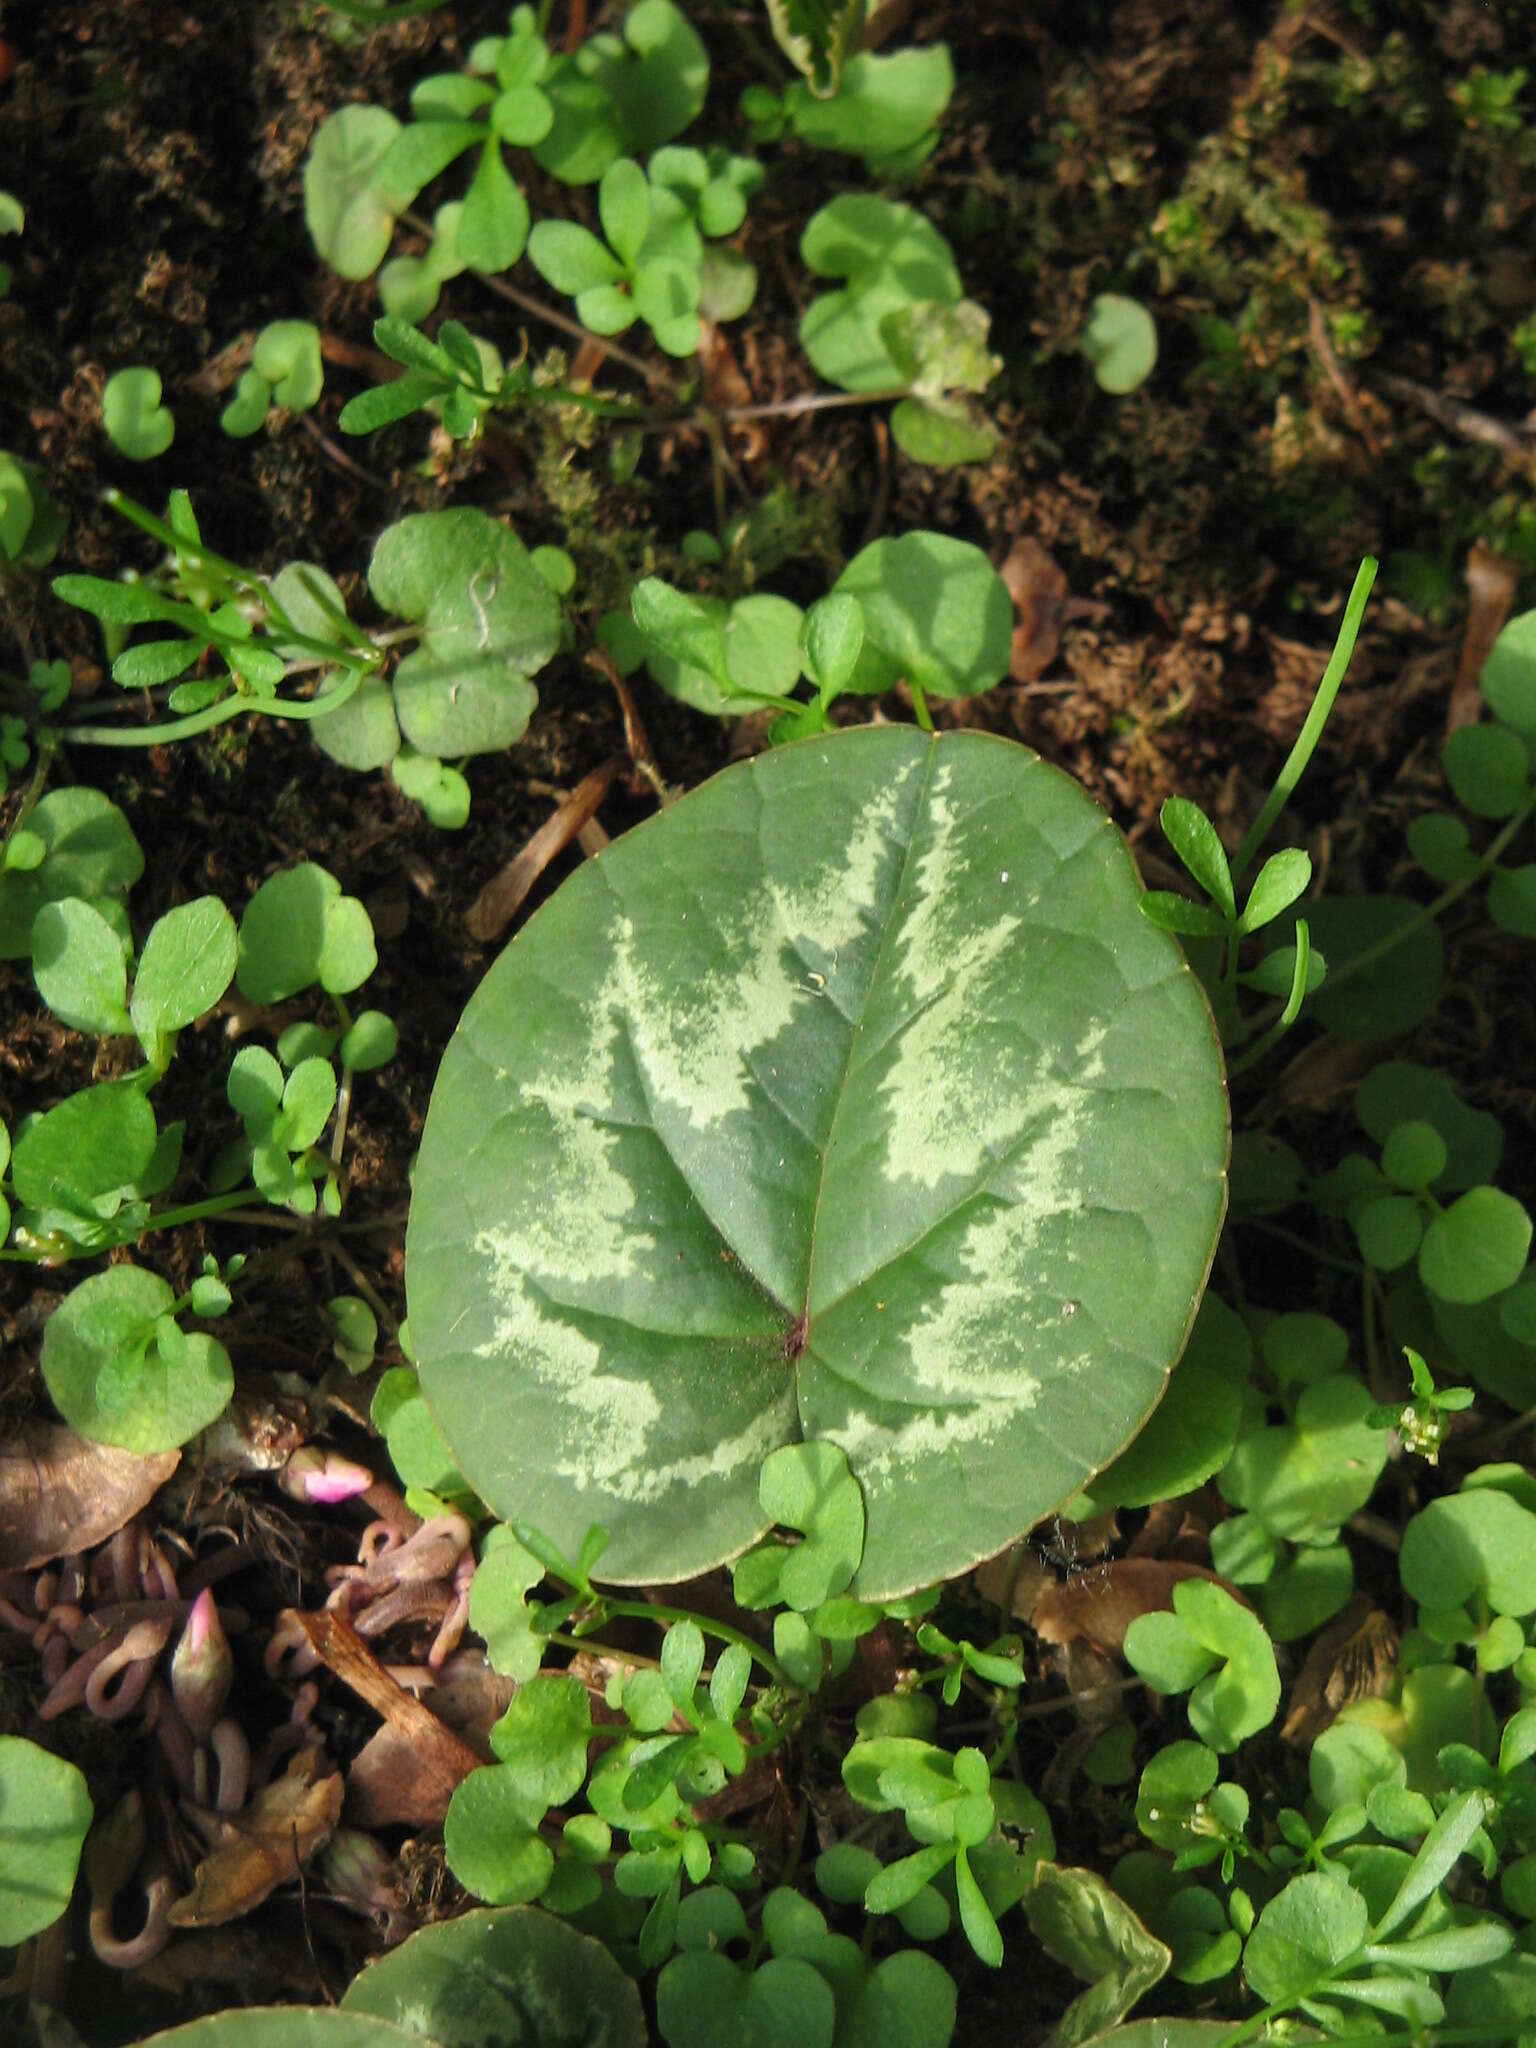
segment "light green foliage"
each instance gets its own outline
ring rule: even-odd
[[[256,337],[250,365],[241,375],[234,397],[221,414],[221,427],[233,437],[247,437],[261,430],[273,405],[295,412],[306,412],[318,402],[323,386],[320,332],[309,321],[289,320],[269,324]]]
[[[136,2048],[459,2048],[459,2043],[441,2042],[416,2030],[365,2013],[346,2012],[328,2007],[296,2007],[290,2004],[267,2008],[227,2009],[149,2037]]]
[[[605,171],[599,189],[599,214],[606,243],[573,222],[541,221],[530,238],[529,259],[546,280],[575,299],[578,318],[596,334],[617,335],[642,318],[663,350],[680,357],[693,354],[701,335],[697,314],[703,245],[686,202],[667,184],[651,184],[639,164],[622,156]]]
[[[22,234],[25,224],[24,206],[10,192],[0,189],[0,235]],[[10,264],[0,261],[0,300],[9,295],[12,279]]]
[[[945,535],[919,532],[874,542],[854,557],[834,584],[834,594],[855,597],[861,610],[864,637],[847,687],[867,695],[886,691],[901,683],[937,697],[966,696],[994,686],[1007,673],[1014,613],[1004,584],[979,548]]]
[[[417,1374],[407,1367],[394,1367],[382,1373],[369,1413],[374,1428],[385,1439],[393,1465],[407,1488],[407,1500],[415,1512],[435,1512],[437,1501],[470,1501],[474,1498],[463,1478],[420,1391]]]
[[[1041,1862],[1023,1904],[1031,1929],[1046,1950],[1092,1987],[1071,2003],[1060,2019],[1055,2037],[1065,2048],[1072,2048],[1122,2019],[1165,1974],[1171,1961],[1171,1950],[1154,1938],[1104,1880],[1093,1871]]]
[[[867,193],[839,196],[812,216],[801,238],[801,257],[819,277],[844,280],[839,289],[814,299],[800,321],[801,342],[817,372],[844,390],[890,392],[905,388],[902,367],[883,336],[886,316],[928,303],[954,307],[963,295],[950,246],[928,220],[914,208]]]
[[[783,95],[781,117],[795,136],[811,146],[861,156],[872,175],[896,176],[915,170],[937,146],[937,127],[953,93],[954,72],[946,45],[936,44],[884,54],[863,52],[845,60],[833,94],[819,93],[813,83],[794,82]],[[760,122],[768,111],[759,101],[751,106],[754,119]]]
[[[118,451],[133,461],[149,461],[166,452],[174,438],[174,421],[169,410],[161,404],[162,386],[159,374],[149,367],[137,366],[115,372],[104,385],[102,396],[102,421],[106,433]]]
[[[1124,846],[1080,789],[1009,743],[891,727],[812,739],[727,772],[577,873],[506,951],[468,1010],[440,1072],[418,1166],[407,1252],[410,1316],[427,1395],[468,1478],[492,1505],[523,1514],[568,1546],[596,1509],[614,1533],[609,1568],[619,1581],[703,1570],[765,1531],[757,1471],[768,1451],[813,1436],[841,1445],[863,1492],[868,1539],[854,1594],[866,1600],[924,1585],[1000,1547],[1117,1454],[1159,1397],[1202,1287],[1224,1195],[1226,1108],[1203,1002],[1167,940],[1139,917]],[[1151,1061],[1182,1102],[1177,1113],[1116,1078]],[[962,1457],[970,1503],[951,1513],[952,1457]],[[854,1026],[885,1053],[848,1068]],[[1095,1359],[1091,1405],[1074,1360]],[[985,1167],[989,1197],[977,1211],[968,1194]],[[486,1067],[505,1079],[488,1100]]]
[[[1223,1466],[1233,1450],[1238,1435],[1243,1385],[1253,1362],[1253,1346],[1239,1317],[1213,1294],[1206,1293],[1185,1351],[1170,1381],[1169,1390],[1144,1429],[1114,1463],[1091,1482],[1092,1511],[1146,1505],[1194,1491]]]
[[[1090,363],[1100,388],[1116,396],[1125,396],[1147,381],[1156,363],[1158,349],[1156,327],[1151,315],[1138,301],[1114,294],[1102,294],[1093,301],[1090,320],[1079,343],[1079,351]]]
[[[371,275],[386,254],[393,234],[395,215],[413,194],[408,194],[395,206],[375,182],[379,168],[400,133],[400,124],[384,108],[350,104],[331,113],[318,129],[305,165],[303,180],[306,225],[322,258],[344,278],[360,279]]]
[[[314,863],[305,863],[271,877],[256,891],[239,922],[237,982],[242,994],[255,1003],[276,1004],[317,983],[332,995],[353,992],[372,972],[378,961],[370,921],[360,900],[345,895],[334,877]]]
[[[213,1421],[227,1405],[234,1387],[230,1361],[222,1345],[203,1332],[184,1333],[176,1318],[181,1307],[166,1281],[139,1267],[116,1265],[79,1284],[52,1315],[45,1326],[41,1365],[48,1392],[66,1421],[83,1436],[144,1455],[181,1446]]]
[[[1138,1616],[1126,1631],[1125,1654],[1132,1667],[1159,1693],[1191,1692],[1188,1708],[1191,1723],[1202,1740],[1218,1753],[1229,1753],[1272,1720],[1280,1698],[1280,1683],[1272,1647],[1260,1621],[1219,1585],[1191,1578],[1173,1586],[1173,1612],[1156,1611]]]
[[[35,919],[45,904],[78,897],[111,919],[145,869],[142,851],[123,812],[99,791],[86,787],[69,787],[46,792],[26,817],[25,834],[40,857],[24,865],[7,861],[0,873],[0,958],[18,959],[30,957]]]
[[[34,571],[45,567],[55,556],[67,522],[65,515],[50,492],[40,470],[8,452],[0,450],[0,561],[14,570]]]
[[[0,1735],[0,1943],[14,1947],[54,1923],[68,1906],[85,1837],[94,1813],[84,1777],[74,1765],[19,1737]]]
[[[481,511],[466,509],[409,515],[382,534],[369,565],[369,590],[383,607],[420,624],[419,646],[399,663],[394,680],[394,710],[403,737],[418,754],[440,758],[499,750],[522,737],[538,697],[530,678],[556,653],[560,634],[559,603],[513,533]]]

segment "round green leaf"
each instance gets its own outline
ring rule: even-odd
[[[1532,1239],[1532,1218],[1514,1197],[1490,1185],[1470,1189],[1428,1224],[1420,1250],[1418,1271],[1424,1286],[1444,1300],[1454,1303],[1478,1303],[1514,1285],[1523,1274]]]
[[[181,1029],[209,1011],[225,993],[236,971],[238,944],[235,922],[221,901],[208,895],[164,913],[149,932],[136,972],[131,1008],[134,1026],[148,1051],[157,1034]]]
[[[1536,734],[1536,609],[1522,613],[1507,623],[1499,634],[1479,677],[1479,690],[1497,718],[1524,734]]]
[[[102,395],[102,420],[106,433],[118,450],[133,461],[151,460],[167,451],[174,438],[174,422],[170,411],[161,404],[162,384],[157,372],[145,366],[134,366],[115,373],[105,384]]]
[[[22,1737],[0,1736],[0,1945],[15,1946],[56,1921],[70,1902],[85,1836],[94,1814],[85,1779],[75,1766]]]
[[[883,693],[904,680],[937,697],[965,696],[990,688],[1008,672],[1014,615],[1007,588],[979,547],[933,532],[918,532],[872,543],[853,559],[838,579],[833,591],[857,598],[863,611],[864,639],[849,687],[867,693]]]
[[[796,2048],[831,2048],[837,2013],[832,1988],[811,1962],[796,1956],[774,1956],[749,1973],[716,1951],[696,1950],[674,1956],[661,1972],[657,1987],[658,2027],[669,2048],[720,2048],[729,2041],[794,2044]]]
[[[622,1581],[681,1578],[726,1560],[765,1532],[757,1471],[778,1445],[825,1437],[842,1448],[864,1493],[868,1536],[855,1594],[874,1599],[954,1574],[1002,1547],[1118,1454],[1160,1398],[1198,1303],[1224,1206],[1227,1120],[1218,1053],[1204,999],[1173,943],[1142,920],[1125,842],[1079,787],[1010,741],[879,726],[802,742],[725,772],[580,869],[514,939],[467,1008],[441,1068],[420,1151],[408,1242],[409,1315],[425,1393],[468,1479],[499,1514],[524,1518],[571,1553],[594,1520],[613,1531],[603,1575]]]
[[[34,921],[43,904],[75,896],[104,908],[100,898],[122,899],[144,871],[143,854],[123,813],[101,793],[89,787],[73,787],[46,792],[29,815],[28,830],[44,847],[43,859],[28,868],[7,867],[0,871],[0,959],[26,958],[31,952]]]
[[[908,380],[881,330],[888,315],[927,301],[951,306],[961,298],[961,283],[951,249],[937,229],[916,209],[870,193],[843,194],[818,211],[807,224],[800,243],[802,260],[819,276],[846,280],[842,288],[815,298],[800,320],[800,338],[814,367],[829,381],[850,392],[903,388]]]
[[[864,1976],[838,2029],[840,2048],[917,2048],[946,2048],[954,2033],[957,1998],[955,1980],[932,1956],[910,1948],[888,1956]]]
[[[309,409],[318,401],[324,384],[320,331],[309,321],[289,320],[270,323],[259,333],[253,349],[252,366],[271,386],[273,403],[298,413]]]
[[[333,712],[310,720],[307,727],[317,748],[340,765],[364,772],[388,766],[397,756],[401,742],[392,686],[378,677],[369,677]],[[338,686],[339,677],[321,686],[320,698]]]
[[[1395,941],[1380,962],[1335,989],[1326,979],[1309,1002],[1309,1010],[1329,1032],[1372,1042],[1411,1031],[1435,1006],[1443,981],[1444,941],[1436,922],[1419,923],[1420,906],[1405,897],[1363,896],[1324,897],[1305,906],[1313,949],[1323,954],[1331,973],[1342,969],[1356,956],[1387,941]],[[1399,941],[1396,935],[1410,925],[1415,928]],[[1285,931],[1288,920],[1270,929]]]
[[[1514,868],[1496,867],[1490,879],[1487,899],[1489,914],[1501,929],[1526,938],[1536,937],[1536,863],[1527,863]]]
[[[1419,1204],[1412,1196],[1387,1195],[1361,1203],[1352,1213],[1353,1226],[1362,1256],[1368,1264],[1383,1272],[1396,1271],[1408,1262],[1419,1248],[1425,1230]]]
[[[531,1905],[472,1912],[422,1930],[363,1970],[347,1989],[340,2010],[397,2021],[447,2048],[644,2048],[647,2040],[638,1990],[600,1942]]]
[[[253,367],[247,367],[240,375],[233,397],[220,414],[220,426],[225,433],[236,438],[247,438],[259,432],[264,425],[271,405],[271,388],[267,380]]]
[[[40,1364],[49,1393],[65,1420],[82,1436],[146,1456],[182,1445],[215,1420],[232,1398],[233,1378],[227,1353],[215,1340],[200,1332],[186,1337],[182,1359],[172,1370],[154,1341],[156,1320],[170,1312],[176,1297],[161,1277],[132,1266],[113,1266],[83,1282],[68,1295],[46,1324]]]
[[[386,530],[377,543],[369,567],[369,588],[381,607],[424,626],[419,647],[399,664],[395,680],[395,706],[402,734],[417,752],[440,758],[500,750],[522,738],[538,698],[529,678],[550,660],[560,644],[560,604],[513,533],[481,510],[463,509],[410,515]]]
[[[386,254],[393,232],[395,216],[386,197],[375,187],[374,174],[401,127],[388,111],[378,106],[348,105],[329,115],[316,133],[303,173],[305,219],[315,246],[326,263],[344,277],[357,280],[371,275]]]
[[[1498,1169],[1504,1136],[1496,1116],[1466,1107],[1445,1073],[1407,1060],[1389,1060],[1375,1067],[1360,1086],[1354,1107],[1362,1127],[1383,1146],[1401,1123],[1417,1120],[1432,1126],[1446,1146],[1447,1160],[1438,1178],[1442,1189],[1459,1190],[1490,1180]]]
[[[671,0],[640,0],[624,15],[622,36],[607,34],[587,37],[575,59],[582,75],[602,89],[616,112],[625,143],[632,153],[644,153],[670,140],[694,120],[704,105],[709,75],[708,52],[681,9]],[[569,168],[558,173],[576,182]]]
[[[80,1089],[30,1124],[16,1142],[12,1172],[19,1201],[36,1209],[57,1206],[87,1214],[97,1201],[132,1186],[149,1166],[157,1140],[154,1113],[144,1094],[132,1082],[115,1082]]]
[[[95,906],[75,897],[44,905],[32,925],[33,970],[39,993],[55,1016],[74,1029],[106,1035],[123,1033],[131,1029],[126,1008],[126,965],[123,944],[113,927]]]
[[[1156,363],[1158,349],[1156,328],[1150,312],[1136,300],[1113,294],[1103,294],[1094,299],[1088,324],[1079,343],[1079,351],[1092,365],[1100,388],[1115,395],[1126,395],[1146,381]]]
[[[1135,1442],[1091,1484],[1096,1509],[1140,1506],[1195,1490],[1225,1464],[1236,1440],[1244,1381],[1252,1362],[1252,1345],[1242,1320],[1216,1296],[1208,1294],[1202,1303],[1190,1340],[1171,1380],[1168,1392]]]
[[[1263,2001],[1289,2003],[1309,1993],[1328,1970],[1352,1956],[1365,1943],[1370,1916],[1365,1900],[1342,1876],[1329,1872],[1310,1872],[1295,1878],[1264,1909],[1245,1950],[1244,1977],[1251,1990]]]
[[[454,1790],[444,1824],[444,1848],[453,1874],[474,1894],[495,1904],[523,1904],[539,1898],[547,1886],[556,1864],[551,1848],[532,1830],[538,1819],[508,1766],[492,1765],[471,1772]]]
[[[340,1051],[343,1066],[356,1071],[371,1071],[388,1063],[394,1056],[398,1046],[398,1028],[384,1012],[368,1010],[359,1014],[342,1037]]]
[[[1530,780],[1530,765],[1524,742],[1514,730],[1495,724],[1477,724],[1460,727],[1446,743],[1442,758],[1446,776],[1461,806],[1477,816],[1495,819],[1510,816],[1524,800]]]
[[[337,880],[316,864],[305,863],[272,877],[259,888],[247,906],[239,926],[237,982],[241,992],[254,1002],[278,1003],[317,982],[332,995],[350,993],[370,975],[377,963],[371,923],[359,899],[344,896]]]
[[[1423,1607],[1443,1609],[1460,1606],[1481,1594],[1495,1613],[1521,1617],[1536,1610],[1536,1516],[1497,1488],[1479,1487],[1434,1501],[1411,1520],[1404,1533],[1400,1569],[1404,1590]]]
[[[1441,1176],[1448,1162],[1448,1148],[1444,1139],[1432,1123],[1414,1117],[1396,1125],[1389,1134],[1383,1150],[1382,1165],[1386,1178],[1399,1188],[1425,1190]]]

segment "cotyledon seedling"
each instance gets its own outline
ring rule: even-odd
[[[603,1571],[617,1582],[682,1578],[728,1559],[764,1533],[757,1472],[768,1451],[804,1436],[841,1445],[865,1493],[868,1535],[855,1592],[874,1599],[952,1575],[1002,1547],[1108,1463],[1137,1432],[1163,1392],[1200,1300],[1224,1211],[1229,1122],[1221,1059],[1205,998],[1174,942],[1138,914],[1139,883],[1125,841],[1082,788],[1021,746],[988,736],[877,727],[815,737],[727,770],[576,872],[504,951],[469,1004],[440,1067],[419,1158],[406,1254],[409,1309],[424,1391],[466,1476],[499,1514],[529,1521],[573,1552],[593,1521],[613,1532]]]

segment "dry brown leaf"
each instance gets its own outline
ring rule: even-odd
[[[1068,579],[1047,551],[1029,535],[1016,539],[999,571],[1019,614],[1012,641],[1009,676],[1018,681],[1035,681],[1050,665],[1056,656],[1069,593]]]
[[[471,936],[483,942],[495,941],[504,933],[537,879],[554,859],[567,847],[597,810],[624,761],[616,755],[588,774],[503,869],[486,884],[465,917]]]
[[[391,1805],[397,1810],[387,1817],[424,1825],[442,1818],[456,1785],[484,1761],[462,1738],[452,1732],[426,1705],[394,1680],[344,1617],[328,1610],[310,1614],[288,1609],[280,1619],[296,1621],[326,1665],[385,1719],[389,1742],[373,1737],[349,1775],[349,1818],[360,1827],[384,1824],[379,1805]],[[371,1762],[359,1773],[364,1757],[371,1754]]]
[[[1308,1748],[1328,1728],[1344,1706],[1357,1699],[1382,1696],[1390,1687],[1396,1675],[1398,1634],[1389,1617],[1360,1593],[1355,1593],[1336,1619],[1315,1639],[1291,1692],[1280,1737],[1290,1745]]]
[[[186,1810],[210,1844],[210,1854],[197,1865],[192,1891],[170,1908],[170,1922],[179,1928],[198,1929],[218,1926],[250,1912],[284,1882],[295,1877],[332,1835],[340,1817],[344,1791],[341,1775],[317,1749],[305,1749],[292,1759],[284,1776],[263,1788],[240,1814],[225,1815],[194,1807]]]
[[[65,1554],[92,1549],[112,1536],[140,1511],[175,1470],[181,1454],[175,1449],[149,1457],[87,1441],[63,1425],[40,1423],[23,1428],[16,1440],[0,1447],[0,1570],[31,1570]]]
[[[1063,1646],[1082,1639],[1106,1655],[1121,1655],[1128,1625],[1142,1614],[1171,1607],[1174,1586],[1181,1581],[1196,1577],[1221,1586],[1247,1606],[1242,1594],[1209,1569],[1180,1560],[1127,1557],[1112,1561],[1046,1589],[1036,1601],[1029,1621],[1043,1641]]]

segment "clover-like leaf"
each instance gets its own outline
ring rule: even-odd
[[[1244,1952],[1244,1978],[1261,2001],[1289,2004],[1309,1993],[1365,1945],[1370,1917],[1366,1901],[1339,1873],[1318,1871],[1295,1877],[1264,1909]]]
[[[763,1509],[776,1524],[804,1532],[805,1540],[786,1555],[779,1573],[779,1597],[790,1607],[807,1613],[846,1588],[856,1572],[864,1544],[864,1514],[862,1497],[842,1451],[833,1443],[813,1442],[784,1446],[765,1459],[759,1489]]]
[[[1172,1588],[1173,1613],[1158,1610],[1136,1616],[1125,1633],[1125,1654],[1134,1669],[1159,1693],[1191,1692],[1189,1715],[1195,1731],[1212,1750],[1227,1754],[1272,1720],[1280,1699],[1280,1683],[1272,1646],[1259,1620],[1223,1588],[1209,1580],[1185,1579]]]
[[[544,1577],[544,1565],[522,1546],[503,1525],[491,1529],[470,1589],[469,1624],[484,1638],[493,1668],[525,1685],[539,1670],[545,1642],[532,1630],[536,1612],[527,1605],[527,1595]]]
[[[288,320],[270,323],[260,331],[253,349],[252,366],[270,385],[274,403],[296,413],[308,410],[318,401],[324,384],[320,332],[310,321]]]
[[[159,374],[146,366],[134,366],[115,373],[105,384],[102,395],[102,421],[107,434],[119,451],[133,461],[151,460],[167,451],[174,438],[174,421],[169,410],[161,404],[162,386]]]
[[[1412,1518],[1404,1533],[1400,1568],[1404,1590],[1421,1605],[1433,1609],[1453,1609],[1481,1596],[1494,1613],[1522,1617],[1536,1610],[1536,1515],[1496,1487],[1477,1486],[1434,1501]]]
[[[1088,325],[1079,342],[1079,351],[1091,364],[1100,388],[1115,395],[1126,395],[1146,381],[1156,363],[1158,349],[1156,327],[1150,313],[1138,301],[1115,294],[1102,294],[1094,300]]]
[[[676,1955],[663,1968],[657,1983],[657,2025],[669,2048],[713,2048],[727,2039],[793,2045],[797,2048],[831,2048],[836,2022],[836,2005],[832,1988],[812,1963],[799,1957],[773,1956],[749,1972],[718,1952],[697,1950]]]
[[[932,132],[953,94],[954,72],[948,49],[941,43],[887,53],[862,52],[846,60],[836,91],[829,95],[797,80],[784,96],[784,105],[797,137],[813,146],[859,155],[872,167],[932,148]]]
[[[383,608],[422,624],[421,645],[401,662],[395,678],[395,709],[404,738],[420,753],[439,758],[499,750],[521,739],[538,698],[530,678],[550,660],[560,644],[560,605],[514,534],[484,512],[463,508],[408,516],[386,530],[375,547],[369,569],[369,589]]]
[[[21,1737],[0,1736],[0,1942],[13,1948],[53,1923],[69,1906],[85,1836],[94,1814],[85,1779],[75,1766]]]
[[[237,982],[242,993],[254,1002],[277,1003],[318,982],[329,994],[348,994],[368,978],[377,963],[371,923],[360,900],[344,895],[337,880],[317,864],[305,863],[269,878],[252,897],[239,924]]]
[[[994,686],[1008,672],[1014,612],[1005,584],[978,547],[949,536],[920,531],[871,543],[846,566],[833,590],[859,600],[865,634],[849,687],[864,693],[882,693],[904,681],[939,697],[966,696]]]
[[[903,365],[888,346],[885,324],[888,316],[923,306],[931,319],[931,308],[953,306],[961,297],[960,279],[948,243],[924,216],[911,207],[870,194],[844,194],[813,215],[801,238],[801,256],[818,276],[845,279],[842,288],[815,299],[800,320],[800,338],[818,373],[847,391],[870,391],[902,386],[906,380]]]
[[[233,918],[220,900],[207,895],[165,912],[152,927],[139,960],[130,1008],[134,1028],[152,1061],[160,1038],[195,1021],[218,1003],[235,974],[239,942]]]
[[[632,153],[643,154],[671,139],[694,120],[704,105],[709,73],[708,53],[683,11],[671,0],[640,0],[623,16],[622,35],[607,33],[587,37],[575,57],[582,78],[601,88],[616,113],[625,144]],[[559,174],[572,177],[568,168]]]
[[[1372,1404],[1369,1389],[1353,1374],[1330,1373],[1306,1386],[1298,1397],[1291,1422],[1246,1428],[1218,1480],[1222,1496],[1231,1503],[1253,1512],[1273,1535],[1304,1544],[1330,1541],[1344,1521],[1370,1498],[1389,1453],[1384,1435],[1367,1421]]]
[[[472,1001],[444,1058],[422,1140],[408,1240],[410,1319],[425,1391],[468,1478],[495,1509],[525,1517],[569,1553],[595,1518],[613,1530],[603,1571],[619,1581],[688,1575],[729,1558],[766,1531],[757,1475],[768,1452],[810,1437],[841,1445],[864,1494],[868,1536],[854,1593],[871,1600],[951,1575],[1000,1548],[1119,1452],[1161,1395],[1197,1305],[1223,1206],[1227,1109],[1205,1001],[1172,941],[1145,924],[1125,844],[1080,788],[1011,742],[885,726],[807,740],[726,772],[577,872],[511,943]]]
[[[315,135],[303,173],[305,220],[320,256],[344,278],[359,279],[372,275],[388,250],[397,209],[379,188],[376,172],[402,129],[390,112],[378,106],[349,104],[328,115]],[[408,204],[413,191],[399,203]]]
[[[158,1323],[169,1316],[176,1298],[170,1286],[156,1274],[119,1264],[84,1281],[68,1295],[45,1324],[41,1363],[47,1390],[66,1421],[82,1436],[146,1456],[182,1445],[214,1421],[230,1401],[234,1384],[229,1358],[222,1345],[202,1332],[185,1336],[180,1347],[156,1342]]]
[[[1485,1186],[1471,1188],[1429,1222],[1419,1254],[1419,1274],[1427,1289],[1447,1302],[1465,1304],[1480,1302],[1514,1285],[1524,1271],[1532,1240],[1532,1219],[1520,1202],[1501,1189]]]
[[[46,904],[39,910],[32,929],[33,970],[39,992],[55,1016],[75,1030],[104,1034],[123,1033],[131,1028],[126,1007],[126,958],[123,938],[97,907],[73,897]]]
[[[130,1081],[98,1084],[75,1092],[29,1123],[15,1143],[11,1174],[18,1198],[31,1208],[61,1207],[85,1214],[96,1212],[99,1204],[136,1184],[153,1157],[156,1135],[154,1112],[144,1094]],[[110,1213],[112,1204],[98,1213]]]
[[[435,2048],[528,2048],[646,2048],[647,2037],[638,1988],[601,1942],[544,1910],[515,1906],[476,1910],[421,1929],[356,1975],[344,1995],[340,2010],[399,2022]]]

